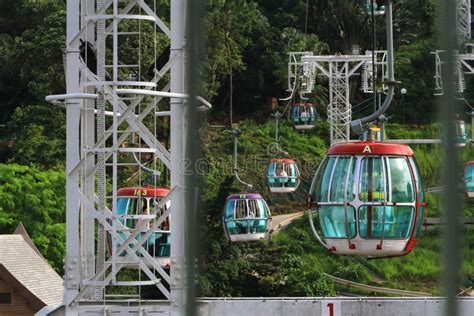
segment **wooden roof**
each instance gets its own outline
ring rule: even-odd
[[[34,301],[36,306],[38,306],[38,300],[49,306],[55,306],[61,304],[63,291],[63,280],[44,259],[24,238],[22,235],[15,234],[11,235],[0,235],[0,265],[2,265],[4,270],[0,277],[10,279],[15,278],[24,288],[22,293],[32,293],[37,299],[29,299],[30,302]],[[18,286],[18,283],[12,282],[12,287]]]

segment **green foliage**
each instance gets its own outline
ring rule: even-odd
[[[24,1],[2,2],[9,7],[0,10],[0,25],[4,25],[0,34],[0,90],[3,96],[0,100],[13,106],[27,102],[43,101],[45,96],[49,94],[63,92],[65,88],[62,52],[65,40],[65,17],[64,3],[60,1]]]
[[[43,255],[59,273],[62,269],[62,260],[64,256],[65,242],[65,181],[64,170],[41,171],[32,166],[24,166],[16,164],[0,164],[0,234],[11,234],[17,225],[22,222],[33,241]]]
[[[65,156],[65,116],[64,112],[54,106],[48,105],[33,105],[25,107],[18,107],[7,125],[7,137],[15,141],[10,161],[21,164],[35,164],[47,168],[64,164]]]

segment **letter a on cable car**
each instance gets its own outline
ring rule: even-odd
[[[358,255],[370,257],[385,257],[405,255],[413,249],[421,227],[425,203],[421,177],[415,161],[414,154],[410,147],[400,144],[370,141],[362,141],[337,144],[329,149],[327,156],[320,166],[312,182],[308,203],[311,210],[309,218],[311,226],[317,240],[327,249],[335,254]]]
[[[268,205],[260,194],[252,193],[243,193],[241,194],[232,194],[227,197],[222,218],[224,228],[226,235],[231,242],[255,241],[264,239],[270,227],[271,219],[271,214]]]

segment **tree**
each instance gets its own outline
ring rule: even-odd
[[[217,93],[220,84],[219,80],[223,77],[228,77],[229,85],[228,95],[229,103],[229,115],[230,126],[233,122],[233,92],[234,74],[245,69],[246,65],[243,55],[246,48],[252,44],[250,37],[253,32],[267,28],[268,24],[266,19],[260,12],[256,3],[248,0],[222,1],[208,1],[206,21],[204,25],[205,30],[208,35],[207,40],[207,47],[206,58],[204,66],[207,85],[207,93],[208,97],[214,97]]]
[[[54,1],[43,0],[39,1],[23,0],[21,1],[9,2],[3,1],[0,5],[0,24],[1,28],[0,39],[0,98],[0,105],[9,108],[13,108],[20,104],[24,104],[31,101],[44,102],[45,95],[64,91],[63,50],[65,43],[65,7],[63,2],[58,0]],[[9,7],[1,9],[4,5]]]
[[[15,111],[7,125],[7,138],[16,141],[12,150],[11,157],[2,157],[4,162],[7,159],[12,162],[23,164],[35,164],[42,167],[48,168],[59,165],[64,165],[65,157],[65,139],[66,123],[64,111],[54,105],[32,105],[30,106],[18,107]]]
[[[11,234],[17,225],[22,222],[39,250],[59,273],[62,269],[62,260],[64,256],[65,242],[65,175],[63,170],[40,171],[37,167],[14,164],[0,164],[0,234]]]

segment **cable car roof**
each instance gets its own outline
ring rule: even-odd
[[[474,159],[473,161],[469,161],[465,163],[465,166],[470,166],[474,165]]]
[[[122,188],[117,191],[117,196],[135,196],[140,197],[138,196],[145,197],[163,197],[167,195],[170,191],[169,189],[157,187],[149,186],[138,186],[136,187],[128,187]]]
[[[392,143],[373,141],[357,141],[353,142],[349,142],[336,144],[331,147],[328,151],[328,155],[344,155],[342,154],[351,155],[387,155],[410,156],[414,156],[414,153],[410,147],[406,145],[402,144]]]
[[[304,103],[302,102],[296,102],[298,103],[293,103],[293,106],[296,106],[294,107],[298,106],[313,107],[313,104],[309,102]]]
[[[280,163],[291,164],[295,164],[295,161],[291,159],[285,158],[275,158],[270,160],[271,163]]]
[[[263,198],[260,194],[256,193],[241,193],[237,194],[232,194],[228,196],[226,200],[230,200],[245,199],[263,199]]]

